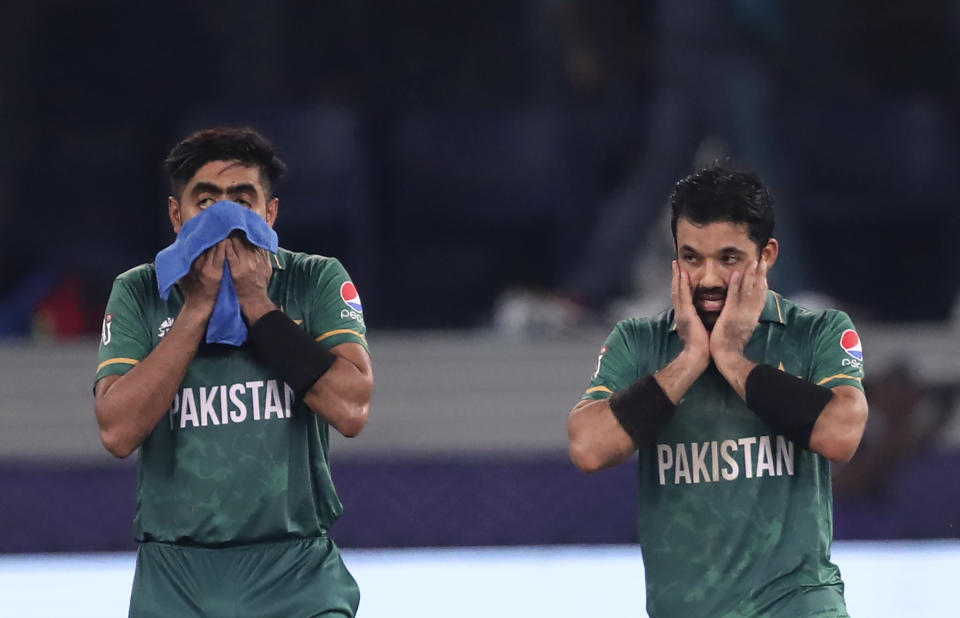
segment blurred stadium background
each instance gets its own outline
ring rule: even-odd
[[[675,133],[693,146],[684,167],[728,153],[784,182],[773,187],[793,228],[781,255],[782,289],[850,311],[864,340],[871,417],[859,456],[835,471],[835,554],[847,581],[850,610],[856,616],[954,616],[950,573],[960,572],[960,397],[960,261],[957,198],[960,181],[960,4],[954,0],[755,1],[499,0],[454,4],[435,0],[305,0],[138,3],[7,0],[0,9],[0,464],[0,616],[123,616],[132,572],[135,461],[115,461],[99,446],[90,391],[103,306],[115,275],[152,257],[171,241],[160,160],[184,133],[211,124],[253,124],[280,146],[289,166],[277,228],[282,246],[341,257],[361,292],[378,385],[370,424],[358,439],[333,441],[333,471],[346,511],[333,533],[365,594],[360,616],[466,616],[496,609],[503,615],[642,616],[642,565],[635,547],[635,474],[630,464],[587,478],[566,459],[565,417],[592,373],[596,351],[614,320],[635,311],[667,308],[663,285],[669,230],[659,214],[635,232],[637,253],[622,256],[629,274],[609,297],[577,299],[592,312],[572,315],[558,299],[606,208],[614,199],[648,199],[634,181],[668,159],[656,114],[668,91],[676,102],[726,110],[698,130]]]

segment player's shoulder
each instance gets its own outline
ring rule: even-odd
[[[652,316],[638,316],[619,321],[614,328],[614,332],[618,332],[623,337],[631,341],[647,341],[662,338],[675,331],[674,312],[672,308]]]
[[[815,308],[809,308],[785,297],[780,296],[780,300],[785,323],[789,328],[810,333],[816,333],[822,330],[837,326],[852,327],[852,321],[849,315],[843,310],[831,307]]]
[[[155,263],[144,263],[129,269],[116,276],[115,281],[131,289],[157,289],[157,277]]]
[[[336,257],[292,251],[282,248],[278,248],[277,258],[282,266],[283,270],[294,276],[307,275],[313,277],[336,274],[343,271],[343,265]]]

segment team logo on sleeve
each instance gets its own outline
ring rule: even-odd
[[[158,328],[158,338],[162,339],[169,331],[172,326],[174,322],[174,317],[168,317],[164,319]]]
[[[861,342],[857,332],[851,329],[847,329],[842,333],[840,341],[841,346],[847,354],[856,359],[862,361],[863,359],[863,355]]]
[[[595,372],[592,376],[592,379],[596,379],[599,375],[603,359],[604,356],[609,349],[605,344],[601,349],[598,358]]]
[[[362,306],[360,297],[354,284],[350,281],[346,281],[341,285],[340,294],[343,301],[354,311],[358,313],[362,313]]]
[[[112,320],[115,314],[109,313],[105,315],[102,325],[101,337],[102,343],[105,346],[109,344],[112,338],[111,333],[111,328]]]

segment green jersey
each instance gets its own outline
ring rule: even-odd
[[[832,536],[832,500],[830,467],[827,458],[796,446],[753,413],[712,364],[679,402],[675,415],[659,434],[656,445],[639,451],[639,534],[646,572],[648,613],[653,617],[846,616],[839,570],[829,559]],[[859,338],[847,314],[838,311],[810,312],[770,291],[760,321],[745,351],[747,357],[828,388],[847,384],[862,389],[863,365]],[[602,399],[669,364],[683,348],[671,310],[654,318],[620,321],[606,341],[585,399]]]
[[[140,447],[137,505],[134,526],[138,540],[210,545],[323,535],[343,510],[332,482],[328,462],[329,427],[271,368],[258,361],[247,343],[239,347],[202,343],[166,414]],[[366,346],[361,301],[343,266],[336,259],[280,250],[272,259],[274,270],[268,291],[273,302],[327,348],[349,341]],[[176,286],[166,302],[159,297],[155,265],[145,264],[119,275],[114,283],[104,320],[96,379],[127,372],[151,352],[173,325],[185,300]]]

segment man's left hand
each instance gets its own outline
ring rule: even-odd
[[[758,324],[760,316],[765,305],[768,290],[767,277],[768,264],[764,258],[757,263],[750,263],[742,274],[738,271],[731,274],[724,306],[710,336],[710,352],[719,368],[726,360],[742,357],[745,348]]]
[[[268,296],[268,287],[273,271],[267,251],[250,243],[244,238],[238,235],[231,235],[226,246],[226,253],[241,309],[250,324],[254,323],[264,314],[277,308]]]

